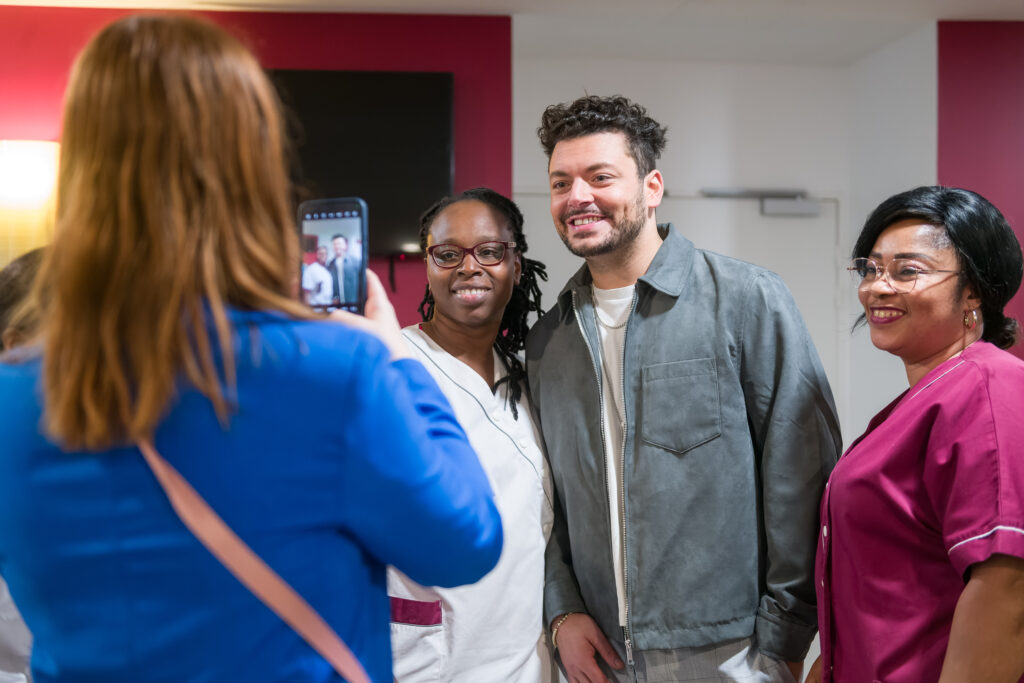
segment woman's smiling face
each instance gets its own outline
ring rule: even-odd
[[[912,366],[924,370],[921,375],[963,349],[965,345],[980,337],[981,325],[975,330],[967,330],[963,323],[965,311],[978,308],[980,302],[973,297],[969,286],[963,288],[956,272],[920,273],[911,291],[896,291],[888,277],[878,277],[862,283],[857,292],[869,326],[872,343],[877,347],[900,357],[908,367],[908,375]],[[906,263],[926,271],[960,271],[956,253],[943,228],[927,224],[915,218],[893,223],[880,234],[868,256],[885,269],[893,259],[905,259]]]
[[[455,268],[445,269],[436,265],[432,258],[427,257],[427,278],[434,301],[434,320],[441,318],[456,325],[473,327],[499,324],[521,273],[521,261],[515,248],[506,250],[503,260],[496,265],[482,266],[472,254],[465,254],[462,263]],[[514,237],[502,216],[484,202],[473,200],[463,200],[450,205],[438,214],[431,226],[428,237],[428,247],[443,244],[449,244],[468,249],[485,242],[513,242]]]

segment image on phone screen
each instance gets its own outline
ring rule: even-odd
[[[301,286],[303,301],[312,308],[326,312],[338,309],[361,313],[365,299],[366,235],[366,218],[365,203],[356,199],[325,199],[304,202],[299,208],[299,218],[302,246],[302,267]]]

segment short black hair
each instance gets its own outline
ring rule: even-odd
[[[961,286],[968,284],[980,299],[984,327],[982,339],[1006,350],[1017,341],[1019,324],[1015,319],[1006,317],[1002,311],[1020,286],[1024,272],[1024,260],[1018,240],[1002,213],[983,196],[966,189],[938,186],[923,186],[894,195],[882,202],[869,216],[853,248],[853,258],[868,257],[881,232],[891,225],[911,218],[943,229],[958,258]]]
[[[656,167],[656,163],[665,147],[667,129],[648,115],[645,108],[620,95],[608,96],[587,95],[569,103],[550,105],[543,112],[541,126],[536,131],[549,160],[557,142],[603,132],[621,132],[626,136],[629,153],[637,165],[639,177],[643,178]]]
[[[494,346],[507,370],[507,375],[495,385],[495,391],[502,382],[508,381],[513,416],[518,419],[517,405],[521,398],[522,386],[527,380],[524,368],[516,353],[524,348],[529,326],[528,316],[532,312],[541,313],[541,295],[538,280],[548,280],[544,263],[523,257],[528,248],[523,228],[524,218],[517,205],[510,199],[490,188],[478,187],[441,199],[424,212],[420,220],[420,246],[425,254],[431,226],[443,210],[458,202],[474,200],[482,202],[503,217],[516,245],[515,250],[520,255],[521,263],[520,282],[514,286],[510,300],[505,309]],[[434,300],[428,285],[418,309],[425,322],[433,316]]]
[[[348,244],[348,238],[344,235],[340,233],[335,233],[331,238],[332,242],[337,239],[341,239],[345,241],[346,245]]]

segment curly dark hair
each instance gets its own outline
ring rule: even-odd
[[[1014,232],[1000,211],[981,195],[965,189],[939,186],[923,186],[894,195],[882,202],[869,216],[854,246],[852,257],[867,257],[881,233],[892,224],[909,219],[918,220],[944,229],[943,241],[955,250],[961,271],[960,285],[970,284],[980,301],[984,327],[982,339],[1006,350],[1016,342],[1019,332],[1019,322],[1005,315],[1004,308],[1017,291],[1024,276],[1024,256]],[[855,324],[855,328],[865,323],[863,314]]]
[[[521,259],[521,273],[519,283],[514,286],[510,300],[505,309],[494,345],[508,374],[494,386],[495,393],[503,382],[508,382],[513,418],[518,419],[517,406],[521,398],[523,386],[527,383],[525,368],[516,353],[524,348],[529,327],[528,317],[531,312],[541,313],[541,295],[538,280],[547,280],[546,268],[543,263],[522,256],[528,249],[523,229],[524,220],[521,211],[512,200],[489,188],[479,187],[440,200],[428,209],[420,218],[420,249],[426,254],[428,238],[431,227],[442,211],[455,203],[472,200],[483,202],[505,218]],[[434,310],[434,300],[428,284],[418,310],[424,321],[431,320]]]
[[[541,125],[536,131],[549,160],[557,142],[597,133],[611,131],[623,133],[627,138],[629,152],[637,165],[639,177],[643,178],[653,169],[665,146],[667,128],[648,116],[645,108],[620,95],[602,97],[589,95],[568,103],[549,105],[543,113]]]

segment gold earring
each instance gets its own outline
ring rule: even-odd
[[[964,312],[963,323],[964,327],[970,330],[974,330],[979,321],[977,309],[972,309]]]

